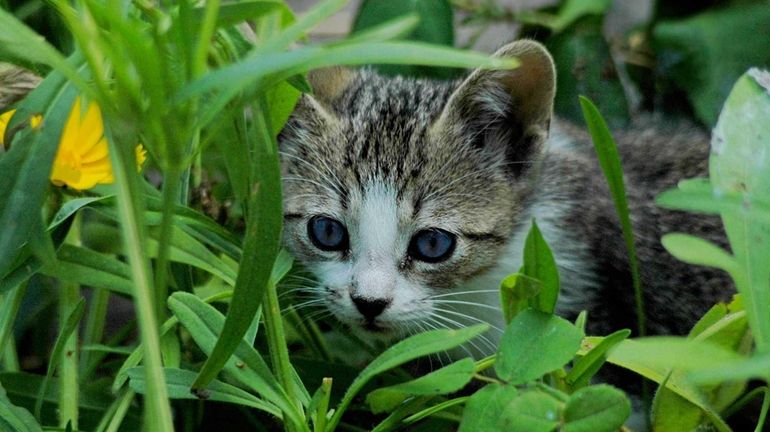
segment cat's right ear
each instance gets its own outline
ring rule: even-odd
[[[479,150],[493,154],[497,158],[504,158],[512,175],[518,176],[542,156],[552,117],[556,75],[551,56],[541,44],[530,40],[520,40],[507,45],[496,52],[494,57],[516,57],[520,63],[519,68],[508,70],[476,70],[453,93],[435,126],[434,130],[450,131],[465,143]]]

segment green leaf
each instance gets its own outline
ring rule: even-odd
[[[61,281],[70,282],[99,289],[105,289],[128,296],[132,294],[133,284],[130,277],[130,270],[128,265],[112,256],[96,252],[85,248],[63,244],[57,254],[58,260],[53,264],[44,266],[40,271],[44,274],[57,278]]]
[[[516,273],[508,276],[501,281],[501,302],[504,315],[506,322],[510,322],[518,313],[531,305],[534,299],[540,291],[541,285],[538,281],[526,275],[520,273]]]
[[[42,432],[41,426],[37,423],[32,415],[25,409],[13,405],[8,398],[2,385],[0,385],[0,430],[11,432]]]
[[[521,394],[515,398],[505,407],[505,411],[502,415],[499,421],[499,430],[503,430],[511,432],[546,432],[555,431],[559,423],[561,408],[559,401],[547,394],[536,390],[530,390]]]
[[[65,81],[63,76],[54,72],[28,95],[13,117],[20,119],[43,112],[43,123],[36,129],[23,131],[16,138],[10,149],[0,160],[0,171],[4,173],[0,182],[0,190],[5,191],[0,199],[0,274],[6,274],[11,268],[22,247],[33,235],[33,230],[44,227],[39,214],[30,214],[30,209],[41,209],[50,183],[49,176],[60,138],[76,96],[75,88]]]
[[[270,109],[268,113],[270,126],[271,130],[277,135],[283,128],[300,97],[300,91],[295,88],[286,81],[285,81],[266,90],[265,96]]]
[[[646,333],[645,315],[641,283],[633,232],[628,204],[626,196],[621,163],[616,144],[610,133],[606,123],[595,105],[588,99],[581,95],[580,102],[584,117],[589,129],[601,168],[606,178],[621,225],[629,258],[630,268],[634,292],[639,335],[643,337]]]
[[[369,393],[366,398],[367,403],[374,414],[391,411],[410,396],[421,395],[439,395],[454,392],[463,388],[472,378],[475,371],[475,362],[469,358],[465,358],[414,380],[392,386],[380,388]]]
[[[216,376],[240,344],[265,296],[274,264],[280,249],[280,240],[283,221],[280,164],[274,132],[270,130],[264,109],[266,104],[260,103],[260,113],[254,113],[259,144],[256,149],[254,181],[250,193],[245,237],[242,257],[232,299],[222,331],[217,340],[216,345],[205,362],[194,385],[195,389],[202,389]]]
[[[354,397],[374,376],[412,360],[423,356],[450,349],[467,342],[487,330],[489,325],[483,324],[459,329],[446,329],[434,330],[418,334],[401,341],[389,348],[372,361],[356,378],[347,390],[327,427],[327,431],[333,431],[338,424],[343,414]]]
[[[239,382],[260,395],[266,400],[280,408],[287,418],[293,417],[297,424],[302,423],[302,414],[297,411],[297,407],[289,400],[285,392],[279,385],[269,368],[257,351],[245,341],[241,339],[233,355],[228,357],[224,367],[225,372]],[[221,313],[192,294],[178,292],[171,295],[168,301],[169,307],[180,321],[190,332],[197,345],[207,354],[212,353],[218,337],[223,328],[225,319]],[[205,395],[205,389],[197,391]]]
[[[499,426],[500,420],[506,411],[507,407],[519,394],[518,390],[513,386],[493,383],[474,393],[467,402],[459,428],[459,432],[498,432],[501,430]]]
[[[507,327],[500,342],[495,369],[499,377],[514,384],[521,384],[540,377],[565,365],[574,355],[578,351],[583,336],[582,332],[569,322],[559,317],[531,309],[527,309],[518,314]]]
[[[60,330],[55,342],[48,365],[46,375],[35,405],[35,414],[39,419],[44,396],[46,393],[48,384],[56,368],[60,361],[65,345],[72,334],[77,330],[79,323],[83,316],[85,311],[85,299],[82,297],[75,307],[67,317],[64,325]]]
[[[733,273],[737,268],[737,264],[733,256],[718,246],[704,239],[686,234],[673,233],[662,236],[661,242],[668,252],[678,259],[687,263],[718,268],[723,270],[729,273]]]
[[[0,8],[0,61],[12,63],[22,63],[30,67],[45,65],[61,71],[69,78],[81,82],[74,67],[52,46],[46,42],[44,37],[36,33],[16,18],[7,10]]]
[[[555,308],[560,288],[560,284],[558,270],[551,250],[539,229],[534,219],[532,225],[525,242],[523,265],[522,273],[540,282],[540,290],[533,300],[531,304],[533,308],[549,314],[553,313]]]
[[[364,0],[359,7],[351,32],[353,38],[365,31],[376,27],[386,22],[411,13],[418,18],[420,22],[403,39],[430,43],[438,45],[454,46],[454,33],[453,12],[451,6],[447,0],[393,0],[385,2],[376,0]],[[418,75],[439,78],[450,78],[457,75],[453,71],[445,69],[398,65],[377,65],[376,68],[382,73],[389,75]]]
[[[547,24],[556,32],[561,32],[577,20],[587,15],[603,15],[607,10],[611,4],[611,0],[567,0],[561,7],[554,20]]]
[[[248,0],[232,3],[222,4],[218,10],[216,24],[219,27],[234,25],[247,20],[256,19],[274,11],[282,9],[287,9],[286,5],[280,0]],[[199,25],[203,18],[205,7],[197,7],[192,10],[193,14],[193,18]]]
[[[733,83],[751,66],[770,65],[770,28],[766,25],[770,20],[770,10],[764,2],[733,7],[714,8],[686,19],[658,23],[653,30],[653,46],[657,60],[657,75],[668,77],[676,87],[685,91],[699,119],[708,126],[713,126]]]
[[[565,406],[563,416],[564,424],[561,431],[566,432],[611,432],[616,431],[623,426],[631,411],[630,402],[623,392],[609,385],[598,385],[581,389],[572,395]]]
[[[258,409],[280,418],[282,413],[278,408],[236,387],[214,379],[206,390],[205,399],[213,401],[231,403]],[[171,368],[164,368],[169,397],[173,399],[199,399],[190,390],[191,385],[197,373],[191,371]],[[145,393],[145,375],[142,367],[135,367],[127,371],[132,389],[141,394]]]
[[[631,332],[627,328],[613,333],[605,338],[597,345],[580,358],[574,361],[573,367],[566,376],[566,382],[576,389],[588,385],[591,379],[600,369],[607,359],[608,353],[617,345],[627,338]]]
[[[770,153],[766,150],[770,137],[770,73],[753,68],[742,76],[735,85],[726,102],[713,133],[709,166],[711,182],[716,194],[726,193],[740,195],[744,207],[751,208],[755,202],[770,203],[770,178],[767,174],[770,163]],[[732,274],[738,291],[742,297],[759,353],[770,351],[770,268],[767,264],[770,260],[770,223],[756,219],[746,212],[722,213],[723,222],[738,268]]]

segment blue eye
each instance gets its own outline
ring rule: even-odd
[[[348,249],[348,237],[346,229],[342,223],[334,219],[323,216],[313,216],[308,223],[308,235],[312,243],[321,250],[328,251],[342,251]]]
[[[454,235],[446,231],[435,228],[420,231],[413,236],[410,242],[408,252],[410,256],[418,260],[430,263],[435,263],[443,261],[449,258],[452,254],[456,245],[456,239]]]

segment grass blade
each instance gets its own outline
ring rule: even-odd
[[[580,102],[584,117],[588,126],[601,167],[607,180],[620,222],[628,253],[634,292],[639,336],[646,336],[646,320],[644,310],[643,292],[639,275],[639,269],[630,216],[623,178],[623,173],[619,156],[615,142],[610,133],[606,123],[597,108],[588,98],[581,96]]]

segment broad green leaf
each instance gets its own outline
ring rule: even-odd
[[[225,372],[242,384],[260,395],[266,400],[280,408],[286,417],[292,417],[297,424],[302,423],[302,414],[298,412],[297,408],[288,398],[285,392],[279,385],[269,368],[257,351],[242,338],[233,355],[228,357],[224,366]],[[207,354],[212,353],[218,337],[224,326],[225,319],[221,313],[192,294],[178,292],[170,296],[168,301],[169,307],[180,321],[190,332],[197,345]],[[197,391],[205,393],[205,389]]]
[[[514,432],[550,432],[556,430],[561,416],[561,405],[559,401],[555,399],[550,395],[537,390],[530,390],[522,393],[507,404],[504,412],[499,420],[499,430]]]
[[[770,137],[770,94],[770,73],[752,69],[742,76],[735,85],[728,98],[712,135],[712,148],[709,163],[711,183],[716,193],[737,194],[742,198],[743,207],[752,208],[755,202],[770,202],[770,178],[767,174],[770,163],[770,154],[767,150],[768,137]],[[767,264],[770,260],[770,223],[756,219],[745,213],[735,212],[721,214],[738,269],[732,275],[738,291],[742,296],[751,329],[759,352],[770,351],[770,268]]]
[[[499,426],[501,418],[504,414],[508,405],[520,394],[514,386],[493,383],[474,393],[467,402],[459,428],[459,432],[498,432],[501,430]]]
[[[540,291],[541,287],[539,281],[521,273],[517,273],[508,276],[501,281],[501,302],[502,308],[506,322],[510,322],[519,312],[530,306],[534,299]]]
[[[652,40],[657,59],[657,74],[669,78],[680,89],[685,91],[699,119],[709,127],[716,123],[719,112],[730,90],[730,84],[734,82],[751,66],[770,65],[770,32],[766,24],[770,21],[770,10],[764,2],[730,7],[712,8],[703,13],[686,18],[658,23],[653,29]]]
[[[656,203],[664,208],[684,210],[701,213],[712,214],[729,214],[738,213],[766,223],[770,223],[770,201],[765,201],[758,197],[752,197],[752,201],[748,204],[738,193],[721,190],[716,192],[709,182],[696,181],[698,182],[680,182],[677,189],[672,189],[664,192],[656,198]]]
[[[0,384],[0,430],[11,432],[42,432],[42,429],[30,412],[25,409],[13,405],[6,395],[4,388]]]
[[[731,273],[736,270],[737,264],[732,256],[727,252],[713,243],[701,238],[686,234],[673,233],[662,236],[661,241],[666,250],[679,260],[692,264],[707,266],[721,269]]]
[[[383,372],[420,357],[453,348],[467,342],[487,330],[489,325],[483,324],[459,329],[446,329],[434,330],[418,334],[401,341],[389,348],[372,361],[356,378],[348,389],[329,423],[327,430],[334,430],[354,396],[374,377]]]
[[[623,329],[613,333],[602,339],[602,341],[581,357],[575,360],[573,366],[566,377],[566,382],[576,389],[583,387],[589,384],[590,380],[600,369],[607,359],[608,354],[613,348],[624,340],[630,335],[631,331],[627,329]]]
[[[532,225],[525,242],[523,265],[522,273],[540,282],[540,290],[533,300],[532,307],[548,314],[552,314],[555,308],[560,288],[560,284],[558,270],[551,250],[539,229],[534,219]]]
[[[353,38],[362,33],[386,22],[411,13],[418,18],[420,22],[403,39],[430,43],[438,45],[454,46],[454,28],[452,7],[447,0],[393,0],[385,2],[376,0],[365,0],[360,5],[351,32]],[[379,65],[375,67],[382,73],[390,75],[403,75],[412,76],[419,75],[437,78],[448,78],[458,75],[453,71],[445,69],[400,65]]]
[[[36,402],[35,409],[35,415],[39,418],[41,407],[42,409],[43,398],[46,393],[47,387],[50,380],[53,375],[54,371],[59,364],[65,345],[72,334],[76,331],[85,311],[85,299],[81,298],[78,302],[75,307],[66,318],[65,323],[59,331],[49,361],[45,378]]]
[[[500,342],[495,369],[499,377],[513,384],[521,384],[538,378],[565,365],[573,357],[580,347],[583,336],[582,332],[569,322],[559,317],[531,309],[527,309],[518,314],[508,325]]]
[[[634,292],[639,335],[644,336],[646,332],[645,316],[641,282],[630,214],[624,186],[623,173],[617,147],[601,114],[593,103],[588,99],[581,96],[580,102],[584,117],[589,129],[599,162],[608,184],[622,228],[628,254]]]
[[[414,380],[392,386],[380,388],[369,393],[366,398],[367,403],[374,414],[391,411],[410,396],[421,395],[439,395],[454,392],[463,388],[472,378],[475,371],[475,362],[469,358],[465,358]]]
[[[214,379],[206,390],[205,399],[215,401],[237,404],[261,410],[280,418],[281,414],[280,410],[273,405],[264,401],[241,389]],[[197,373],[188,370],[164,368],[169,397],[173,399],[198,399],[190,390],[191,385]],[[132,389],[141,394],[145,393],[145,375],[142,367],[135,367],[127,371]]]
[[[702,342],[670,337],[656,337],[639,340],[626,340],[620,343],[610,354],[608,358],[609,362],[633,371],[659,384],[663,383],[670,375],[670,370],[695,371],[687,377],[695,377],[699,371],[720,370],[725,370],[736,364],[742,357],[730,351],[715,345]],[[711,407],[707,398],[689,379],[685,380],[676,379],[672,382],[666,382],[666,388],[699,408],[719,431],[730,431],[727,425]]]
[[[631,412],[631,404],[623,392],[609,385],[598,385],[584,388],[571,395],[564,408],[563,418],[564,423],[560,431],[567,432],[613,432],[622,427]]]

